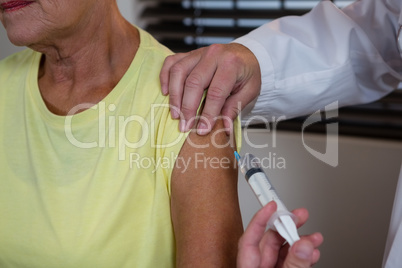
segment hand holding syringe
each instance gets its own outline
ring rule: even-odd
[[[251,154],[246,154],[242,159],[237,152],[235,152],[236,158],[238,162],[240,169],[246,180],[257,197],[262,206],[264,206],[271,201],[275,201],[277,205],[277,211],[273,214],[268,223],[268,228],[275,230],[291,245],[296,241],[300,240],[294,220],[296,217],[291,213],[287,209],[278,196],[275,189],[272,185],[261,167],[257,158]]]

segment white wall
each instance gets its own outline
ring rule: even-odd
[[[4,58],[9,55],[10,55],[22,49],[24,48],[14,46],[14,45],[9,42],[6,32],[4,28],[0,22],[0,60]]]
[[[250,152],[261,158],[275,154],[276,162],[282,157],[285,161],[286,169],[280,169],[276,167],[266,170],[283,201],[289,209],[304,207],[310,211],[310,219],[301,232],[308,233],[319,231],[323,233],[325,241],[321,249],[322,256],[321,261],[314,267],[325,268],[354,268],[358,267],[373,268],[381,267],[382,259],[395,191],[402,158],[402,143],[398,142],[370,139],[346,137],[339,137],[339,165],[334,168],[322,162],[314,157],[304,148],[301,135],[293,132],[278,132],[276,138],[276,147],[273,147],[274,138],[271,132],[259,130],[247,130],[247,134],[253,144],[261,145],[268,143],[269,147],[262,149],[255,149],[243,139],[242,153]],[[239,195],[244,222],[246,226],[252,216],[260,207],[244,179],[240,175],[239,188]],[[326,140],[325,135],[304,134],[307,145],[320,151],[324,151]]]
[[[137,0],[117,0],[117,1],[120,11],[125,18],[130,22],[134,24],[139,24],[139,16],[141,11],[143,7],[143,4]]]

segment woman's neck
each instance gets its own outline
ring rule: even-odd
[[[58,37],[30,47],[44,54],[39,71],[39,87],[43,98],[49,109],[56,114],[64,115],[75,106],[85,102],[97,103],[109,93],[120,80],[130,65],[139,45],[140,40],[138,31],[121,16],[116,6],[113,11],[106,12],[102,18],[88,18],[88,21],[77,27],[71,35]]]

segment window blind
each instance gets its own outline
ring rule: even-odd
[[[165,45],[175,52],[184,52],[215,43],[227,43],[265,23],[280,17],[290,15],[302,15],[306,13],[317,4],[320,0],[138,0],[143,7],[140,19],[144,28]],[[402,140],[402,90],[395,89],[391,94],[379,101],[370,104],[341,108],[337,119],[339,123],[339,134],[354,135],[376,138],[381,138]],[[279,129],[300,131],[304,117],[294,119],[285,121],[278,124]],[[325,132],[325,121],[309,127],[308,132]],[[341,8],[353,2],[348,0],[332,0],[334,4]],[[254,127],[263,127],[257,125]]]
[[[146,6],[141,15],[142,20],[146,25],[146,30],[171,49],[176,52],[180,52],[187,51],[214,43],[227,43],[240,36],[265,23],[280,17],[288,15],[301,15],[306,13],[320,1],[316,0],[186,0],[182,1],[178,0],[139,0]],[[339,0],[332,1],[341,7],[350,3],[353,1]]]
[[[326,114],[320,113],[323,120],[312,125],[303,130],[302,127],[307,117],[305,116],[284,121],[277,124],[276,128],[280,130],[297,131],[301,131],[313,133],[326,133],[327,124],[334,123],[338,123],[338,131],[340,135],[355,136],[370,138],[377,138],[389,140],[398,140],[402,141],[402,90],[397,88],[394,92],[375,102],[367,104],[344,107],[339,109],[338,117],[334,118],[325,119]],[[260,125],[254,125],[253,128],[266,128],[266,126]]]

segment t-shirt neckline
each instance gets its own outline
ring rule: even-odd
[[[48,123],[57,126],[63,126],[67,120],[72,120],[72,116],[74,119],[74,124],[79,125],[84,124],[93,120],[98,120],[99,118],[98,114],[103,114],[114,110],[111,105],[116,105],[121,95],[128,86],[134,82],[132,75],[136,73],[140,67],[145,55],[143,40],[144,34],[142,30],[137,28],[140,36],[140,43],[136,53],[129,67],[115,87],[97,104],[83,104],[82,108],[87,108],[87,110],[81,112],[73,115],[58,115],[51,112],[47,107],[41,95],[38,83],[38,78],[39,66],[42,54],[33,50],[33,59],[27,77],[27,88],[32,99],[44,120]],[[98,110],[98,113],[93,112],[93,110]]]

